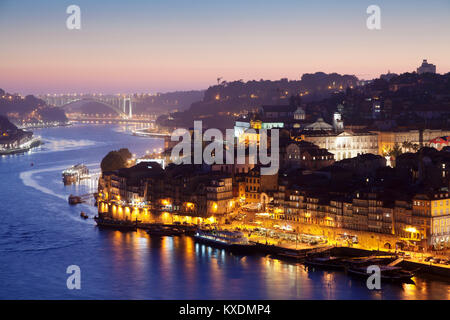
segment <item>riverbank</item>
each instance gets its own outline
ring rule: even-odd
[[[168,132],[164,132],[157,130],[150,130],[147,128],[145,129],[138,129],[133,131],[132,134],[135,136],[144,137],[155,138],[159,138],[170,137],[170,135]]]
[[[38,137],[34,138],[27,142],[25,144],[18,148],[9,149],[5,150],[0,150],[0,155],[8,155],[21,154],[27,152],[33,148],[35,148],[43,144],[42,140]]]
[[[19,129],[37,129],[50,128],[63,127],[67,127],[72,126],[72,123],[68,122],[58,122],[56,123],[50,123],[34,124],[28,125],[18,126]]]

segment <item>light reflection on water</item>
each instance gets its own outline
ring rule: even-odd
[[[252,256],[244,256],[234,255],[224,250],[197,243],[190,237],[151,237],[142,232],[126,234],[116,231],[114,236],[121,237],[122,241],[113,243],[117,246],[125,246],[130,243],[133,252],[128,260],[129,266],[120,265],[119,270],[127,269],[137,275],[144,273],[150,269],[158,273],[158,279],[153,283],[158,289],[157,298],[169,298],[194,299],[198,298],[215,299],[223,298],[228,299],[254,298],[267,299],[449,299],[449,286],[444,283],[422,279],[416,280],[416,284],[383,284],[382,291],[371,291],[366,288],[363,280],[351,278],[343,272],[331,272],[306,268],[300,264],[293,264],[258,255]],[[139,277],[140,281],[148,282],[148,280]],[[144,285],[138,285],[145,292]],[[134,240],[130,242],[130,235]]]

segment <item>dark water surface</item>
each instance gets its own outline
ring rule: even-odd
[[[295,265],[261,256],[235,256],[224,251],[197,244],[189,237],[150,238],[145,232],[128,233],[99,230],[93,220],[81,220],[79,216],[81,209],[93,217],[97,208],[87,205],[72,207],[67,204],[67,196],[72,193],[81,194],[94,191],[95,183],[68,187],[63,187],[60,174],[63,169],[79,162],[85,163],[93,172],[98,171],[100,159],[110,150],[128,147],[132,153],[144,154],[146,150],[162,147],[162,141],[131,136],[118,126],[80,126],[44,129],[34,131],[47,141],[42,148],[23,155],[0,157],[0,299],[7,299],[450,299],[450,284],[434,280],[415,279],[415,284],[393,285],[384,285],[381,291],[374,292],[367,289],[363,281],[349,277],[342,272],[309,271],[301,265]],[[81,269],[81,290],[68,290],[66,284],[66,268],[70,265],[78,265]]]

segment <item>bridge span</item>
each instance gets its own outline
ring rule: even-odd
[[[86,123],[97,124],[148,124],[153,127],[155,123],[155,118],[134,118],[128,119],[130,118],[112,117],[104,117],[84,116],[69,114],[67,116],[70,122]]]

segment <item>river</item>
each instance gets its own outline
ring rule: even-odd
[[[354,279],[341,272],[330,272],[307,269],[303,266],[288,263],[262,256],[240,256],[206,246],[197,244],[189,237],[177,237],[151,238],[143,231],[128,233],[110,230],[99,230],[92,219],[82,220],[79,216],[82,210],[92,217],[96,214],[96,208],[88,204],[72,207],[67,204],[67,195],[88,193],[95,191],[95,183],[87,183],[76,186],[64,186],[61,179],[61,170],[77,163],[85,163],[92,172],[99,172],[99,163],[104,155],[111,150],[128,147],[132,153],[139,155],[162,146],[161,140],[131,136],[129,127],[110,125],[75,125],[70,127],[39,129],[34,132],[43,138],[45,144],[39,148],[22,155],[5,156],[0,158],[0,200],[2,204],[0,215],[0,299],[450,299],[450,283],[437,280],[415,278],[415,284],[383,284],[381,290],[370,291],[361,279]],[[69,265],[78,265],[81,271],[81,290],[69,290],[66,285],[67,275],[66,270]]]

